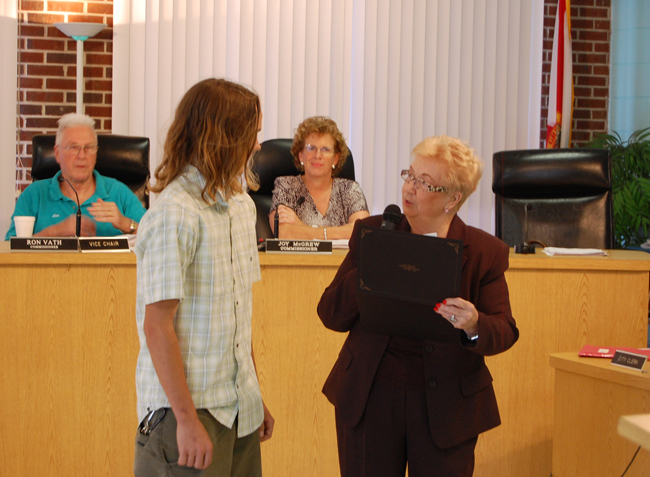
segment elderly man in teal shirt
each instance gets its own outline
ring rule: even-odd
[[[6,235],[5,240],[16,235],[13,216],[35,216],[34,236],[47,236],[51,237],[74,236],[76,232],[76,216],[77,202],[75,191],[78,195],[82,213],[81,228],[81,236],[112,236],[136,232],[138,223],[146,211],[139,200],[126,185],[114,179],[103,176],[94,170],[98,146],[93,119],[86,115],[71,113],[60,118],[54,150],[56,160],[61,169],[53,178],[34,182],[21,194],[16,204],[10,227]]]

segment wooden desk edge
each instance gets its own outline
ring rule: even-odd
[[[289,253],[273,253],[259,252],[260,266],[297,266],[316,267],[329,266],[338,268],[341,264],[348,252],[348,249],[336,249],[330,254],[313,254],[307,253],[303,254]]]
[[[645,252],[624,250],[608,250],[609,256],[605,257],[583,256],[570,256],[550,257],[540,252],[533,255],[525,255],[517,254],[511,249],[509,258],[511,270],[619,270],[629,272],[650,272],[650,254]],[[136,263],[135,253],[87,253],[65,252],[11,252],[9,241],[0,243],[0,265],[19,265],[60,264],[65,265],[94,264],[103,264],[128,265]],[[287,265],[315,267],[328,266],[339,267],[348,252],[348,249],[335,249],[332,254],[268,254],[264,252],[259,252],[260,266],[283,266]]]
[[[650,450],[650,414],[639,414],[635,415],[624,415],[619,418],[617,428],[618,434],[641,446],[646,449]]]
[[[539,253],[529,255],[515,254],[514,249],[510,248],[509,261],[510,269],[533,269],[537,270],[550,269],[603,270],[614,270],[637,271],[647,272],[650,271],[650,254],[645,252],[625,250],[607,250],[608,256],[549,256],[540,251]]]
[[[580,357],[577,352],[565,352],[563,353],[554,353],[550,355],[549,364],[556,369],[597,379],[608,381],[617,384],[633,387],[650,391],[650,375],[647,371],[650,367],[647,362],[644,368],[646,372],[642,372],[612,365],[610,358]]]
[[[10,249],[10,242],[6,241],[0,243],[0,265],[136,265],[136,255],[132,252],[106,252],[92,253],[70,252],[12,252]]]

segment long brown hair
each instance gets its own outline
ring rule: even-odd
[[[201,173],[207,182],[201,194],[204,200],[215,200],[217,192],[223,193],[225,200],[234,194],[244,192],[239,176],[244,168],[247,185],[255,191],[258,187],[258,180],[248,165],[248,160],[255,147],[261,112],[260,101],[258,95],[241,85],[222,79],[211,78],[201,81],[188,90],[177,107],[174,119],[169,129],[165,142],[162,162],[156,169],[154,176],[157,183],[150,188],[154,192],[160,192],[182,173],[187,164],[194,165]]]

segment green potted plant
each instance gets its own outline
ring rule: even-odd
[[[648,238],[648,231],[650,227],[650,127],[634,132],[627,141],[622,140],[618,133],[596,135],[587,146],[597,148],[606,148],[610,150],[611,160],[615,238],[617,248],[642,245]]]

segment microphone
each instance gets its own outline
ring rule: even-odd
[[[532,254],[537,253],[533,244],[528,242],[528,212],[532,206],[529,202],[524,205],[524,241],[521,243],[515,245],[515,253],[526,254]]]
[[[278,211],[276,208],[276,213],[274,219],[274,238],[279,238],[279,216]],[[305,197],[301,196],[297,201],[296,205],[292,210],[296,211],[305,201]],[[284,205],[282,206],[289,207],[284,204],[278,204],[278,209],[280,205]]]
[[[382,218],[381,229],[394,230],[401,219],[401,210],[398,205],[393,204],[389,204],[385,209],[383,213]]]
[[[62,183],[62,182],[66,181],[75,194],[78,208],[76,214],[76,236],[80,238],[81,226],[81,212],[79,199],[78,195],[76,191],[68,179],[67,179],[61,175],[58,178],[58,182]]]
[[[279,237],[279,211],[278,211],[280,203],[278,206],[278,209],[276,209],[276,213],[274,219],[274,234],[273,238],[278,239]]]

